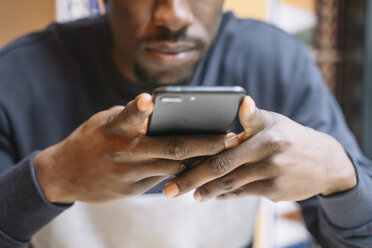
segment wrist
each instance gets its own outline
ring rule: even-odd
[[[44,196],[48,201],[52,203],[69,204],[75,200],[69,199],[68,195],[62,182],[63,181],[57,170],[56,162],[53,155],[56,148],[56,146],[51,146],[36,155],[33,162],[35,170],[36,178],[38,182]]]
[[[331,176],[333,178],[328,182],[330,183],[329,187],[325,191],[321,193],[322,195],[327,196],[338,193],[340,193],[353,189],[357,184],[357,178],[354,166],[344,150],[343,151],[343,159],[339,160],[339,163],[342,163],[343,166],[339,167],[338,168]]]

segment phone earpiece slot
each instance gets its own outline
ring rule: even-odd
[[[183,99],[180,97],[162,97],[160,100],[161,102],[166,103],[179,103],[183,102]]]

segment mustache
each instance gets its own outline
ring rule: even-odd
[[[184,43],[191,44],[196,48],[204,48],[205,46],[205,42],[201,39],[196,37],[184,35],[185,34],[171,33],[159,33],[161,34],[156,34],[149,36],[146,37],[140,40],[140,45],[141,43],[144,47],[146,44],[157,43],[165,42],[174,43]]]

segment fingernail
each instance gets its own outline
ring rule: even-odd
[[[246,132],[243,132],[238,135],[239,143],[242,142],[249,137]]]
[[[163,193],[166,197],[171,198],[175,198],[179,193],[179,189],[177,185],[175,183],[171,182],[167,182],[164,187],[163,189]]]
[[[232,132],[231,132],[227,134],[227,138],[234,137],[236,134]]]
[[[137,102],[137,106],[140,111],[142,112],[146,112],[146,111],[148,108],[147,100],[146,98],[142,96],[142,97],[139,98]]]
[[[142,112],[146,112],[151,110],[152,104],[152,96],[146,93],[142,93],[139,97],[138,95],[137,106],[137,108]]]
[[[227,138],[225,141],[225,148],[228,149],[233,147],[239,144],[239,139],[237,135],[235,133],[234,135],[229,137],[228,135]]]
[[[202,202],[202,197],[199,190],[197,188],[194,193],[194,199],[200,202]]]

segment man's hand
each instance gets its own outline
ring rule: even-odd
[[[141,194],[168,177],[173,175],[177,175],[187,167],[187,160],[195,157],[215,155],[239,142],[238,137],[222,135],[213,136],[179,137],[151,137],[145,136],[147,120],[154,108],[151,96],[143,93],[125,107],[116,106],[108,110],[96,114],[74,131],[71,135],[61,142],[42,151],[35,157],[34,162],[37,178],[44,194],[49,201],[60,203],[70,203],[74,201],[100,202]]]
[[[239,135],[242,142],[237,146],[221,153],[206,160],[167,183],[164,188],[164,194],[169,197],[175,197],[196,188],[194,195],[195,199],[203,201],[212,198],[226,198],[233,196],[255,195],[265,197],[273,201],[289,200],[294,201],[303,200],[318,194],[328,195],[353,188],[357,183],[355,171],[351,162],[341,145],[331,136],[301,125],[284,116],[275,113],[257,109],[254,102],[250,97],[245,97],[239,111],[239,119],[245,131]]]

